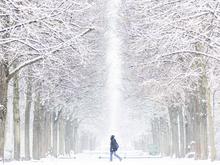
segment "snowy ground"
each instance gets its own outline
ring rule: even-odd
[[[49,158],[51,159],[46,159],[38,161],[32,161],[10,162],[6,162],[5,165],[219,165],[220,163],[219,161],[214,162],[206,161],[195,161],[191,159],[179,159],[161,158],[139,159],[124,159],[123,161],[119,162],[118,160],[116,161],[110,162],[106,159],[98,159],[98,158],[90,159],[84,158],[86,159],[53,159]]]
[[[43,159],[39,161],[19,161],[21,162],[16,161],[6,162],[5,165],[220,165],[220,161],[218,161],[212,162],[208,160],[206,161],[196,161],[192,159],[181,159],[161,158],[157,156],[155,157],[150,156],[146,153],[142,151],[138,150],[132,151],[119,151],[118,153],[123,159],[121,162],[114,157],[113,162],[109,162],[109,152],[101,150],[99,151],[84,151],[83,153],[75,155],[72,155],[72,159],[65,157],[57,159],[55,158],[49,158]],[[0,164],[1,165],[1,161]]]

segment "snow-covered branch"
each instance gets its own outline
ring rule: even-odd
[[[174,55],[179,54],[183,54],[187,53],[192,54],[199,56],[202,56],[213,59],[219,62],[220,62],[220,59],[219,58],[209,54],[203,52],[195,51],[185,50],[181,50],[179,51],[173,52],[161,55],[159,55],[159,58],[161,58]]]
[[[7,79],[7,81],[10,81],[11,78],[23,68],[27,66],[35,63],[41,60],[43,60],[43,56],[39,56],[41,57],[37,57],[33,59],[27,61],[21,64],[13,70],[11,71]]]

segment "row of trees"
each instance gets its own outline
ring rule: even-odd
[[[14,159],[20,160],[21,156],[21,151],[25,151],[25,159],[39,159],[50,154],[55,156],[69,154],[73,151],[76,152],[80,150],[80,137],[89,141],[88,145],[92,146],[96,143],[94,134],[79,128],[89,123],[91,129],[95,123],[100,121],[102,102],[104,72],[106,68],[101,64],[104,62],[102,38],[103,38],[103,28],[104,23],[103,16],[103,8],[104,2],[83,0],[79,2],[73,0],[69,1],[51,0],[44,1],[28,0],[17,1],[9,0],[10,1],[1,0],[0,3],[0,32],[1,38],[0,44],[1,48],[0,53],[0,159],[4,159],[6,136],[10,130],[5,128],[10,128],[10,116],[13,116],[13,127],[14,147],[8,147],[13,149]],[[20,127],[24,125],[25,130],[23,135]],[[24,138],[24,148],[21,148],[21,144]],[[8,113],[11,107],[13,114]],[[100,130],[97,126],[94,132]],[[85,133],[79,134],[80,131]]]
[[[195,159],[207,159],[209,154],[212,160],[216,159],[215,134],[214,129],[220,126],[214,126],[213,109],[213,102],[216,99],[212,97],[215,91],[219,89],[219,72],[220,67],[219,46],[219,15],[220,7],[219,2],[214,0],[208,1],[197,1],[193,0],[179,1],[172,0],[144,1],[138,1],[124,0],[124,12],[126,33],[124,35],[126,42],[125,63],[124,67],[130,72],[126,73],[131,75],[127,82],[130,82],[130,93],[132,93],[130,99],[139,100],[144,98],[156,107],[153,112],[149,110],[152,115],[152,135],[157,138],[156,146],[160,144],[160,152],[169,155],[177,157],[183,157],[190,152],[195,152]],[[163,137],[170,137],[167,143],[171,146],[170,149],[166,149],[168,145],[163,143]],[[165,122],[166,128],[161,127],[161,123]]]

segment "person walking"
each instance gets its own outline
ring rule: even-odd
[[[114,135],[113,134],[110,138],[111,142],[110,143],[110,161],[114,160],[113,159],[113,157],[112,159],[113,155],[119,159],[121,162],[122,158],[118,155],[116,153],[117,149],[118,151],[119,146],[116,140]]]

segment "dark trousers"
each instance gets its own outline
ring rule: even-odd
[[[114,152],[110,152],[110,161],[114,160],[113,159],[113,155],[119,159],[121,162],[122,158],[118,155],[117,156],[116,151],[112,151]]]

